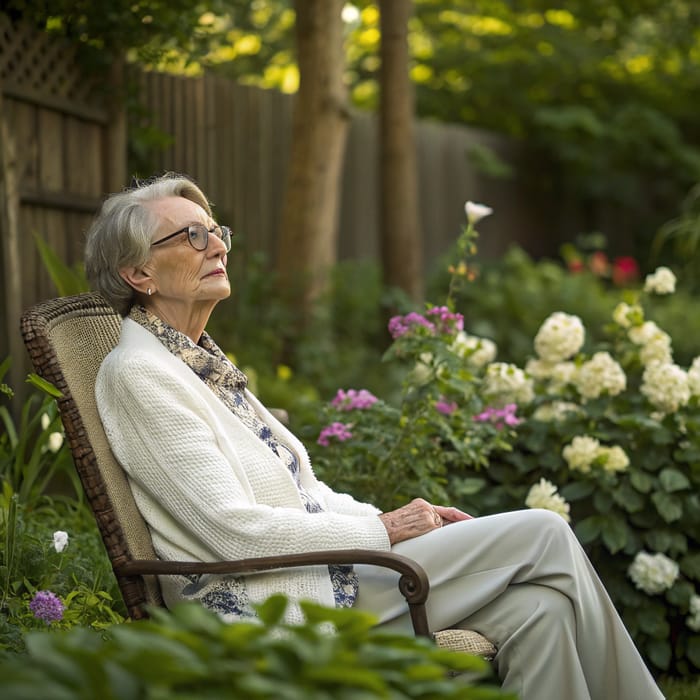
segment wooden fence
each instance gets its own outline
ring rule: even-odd
[[[290,143],[294,97],[243,85],[213,75],[191,78],[148,72],[141,74],[141,100],[148,110],[143,124],[170,136],[170,146],[151,154],[150,166],[154,172],[173,170],[191,175],[215,203],[218,215],[244,237],[245,250],[264,250],[274,257]],[[496,209],[496,217],[484,222],[481,252],[491,257],[500,254],[509,244],[517,241],[536,254],[552,248],[541,236],[543,207],[528,195],[524,182],[491,178],[478,171],[470,157],[473,147],[487,147],[506,161],[518,165],[522,159],[521,151],[505,138],[479,130],[421,120],[416,131],[420,188],[419,205],[427,265],[450,247],[464,222],[464,202],[468,199],[487,202]],[[338,258],[375,259],[379,254],[378,148],[376,116],[364,113],[352,114],[342,182]]]
[[[30,27],[13,24],[0,13],[0,265],[2,269],[3,298],[0,310],[0,359],[12,355],[15,364],[10,380],[17,391],[22,389],[21,378],[26,368],[25,352],[19,336],[19,317],[23,309],[56,293],[40,260],[33,236],[41,236],[68,264],[82,260],[83,232],[105,192],[123,186],[125,178],[126,139],[123,111],[109,103],[106,93],[86,77],[71,46]]]
[[[42,237],[69,265],[81,261],[85,230],[105,193],[122,189],[130,182],[126,172],[127,130],[124,111],[118,104],[121,74],[117,65],[108,79],[90,80],[69,44],[31,28],[14,25],[0,13],[0,261],[4,297],[0,306],[0,360],[10,354],[16,362],[11,382],[17,388],[28,366],[17,328],[21,311],[38,300],[53,296],[56,292],[40,260],[33,236]],[[251,251],[265,251],[273,258],[280,225],[281,206],[290,144],[294,97],[238,84],[218,76],[189,78],[146,72],[136,77],[143,109],[142,126],[154,128],[170,138],[168,147],[150,152],[149,174],[169,170],[184,172],[194,177],[215,203],[219,220],[229,223],[242,236],[242,254],[236,264],[243,265]],[[479,172],[469,156],[474,146],[486,146],[515,165],[521,157],[516,148],[506,140],[476,129],[419,121],[416,140],[420,182],[419,201],[426,265],[430,264],[453,243],[464,222],[465,199],[487,202],[497,213],[483,222],[480,249],[483,255],[496,256],[516,241],[537,255],[555,247],[541,236],[543,208],[527,196],[525,182],[493,179]],[[343,174],[338,249],[339,259],[377,259],[379,252],[378,150],[376,117],[365,113],[353,113]],[[135,145],[138,130],[129,135]]]

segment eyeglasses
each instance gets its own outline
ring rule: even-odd
[[[214,233],[223,242],[226,252],[231,251],[231,246],[232,230],[227,226],[221,226],[217,225],[208,230],[205,225],[196,223],[188,225],[173,233],[166,236],[151,244],[151,247],[158,245],[165,242],[182,233],[187,233],[187,239],[190,244],[195,250],[202,251],[206,250],[208,246],[209,234]]]

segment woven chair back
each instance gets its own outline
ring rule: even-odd
[[[134,559],[156,559],[150,533],[137,507],[125,474],[111,452],[97,409],[94,391],[97,372],[104,358],[117,343],[121,327],[121,318],[99,294],[86,293],[39,303],[23,314],[21,324],[23,338],[36,372],[59,389],[63,394],[58,403],[68,443],[88,501],[94,514],[112,565],[117,566]],[[143,604],[163,605],[160,589],[156,577],[116,577],[131,619],[144,618]]]

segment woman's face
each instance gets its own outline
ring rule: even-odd
[[[184,231],[171,239],[151,248],[151,258],[142,269],[150,278],[154,296],[148,299],[161,309],[166,308],[170,311],[167,315],[171,316],[173,311],[188,313],[201,309],[211,311],[217,302],[228,297],[231,291],[226,269],[227,258],[225,245],[215,233],[209,234],[207,247],[204,251],[195,250],[188,241],[188,233]],[[201,206],[183,197],[169,197],[149,203],[149,207],[160,221],[152,234],[153,243],[191,224],[204,224],[209,230],[216,224]]]

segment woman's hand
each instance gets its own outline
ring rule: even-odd
[[[385,513],[379,515],[388,533],[391,545],[399,542],[416,537],[453,522],[472,519],[469,515],[453,507],[433,506],[423,499],[417,498],[399,509]]]

